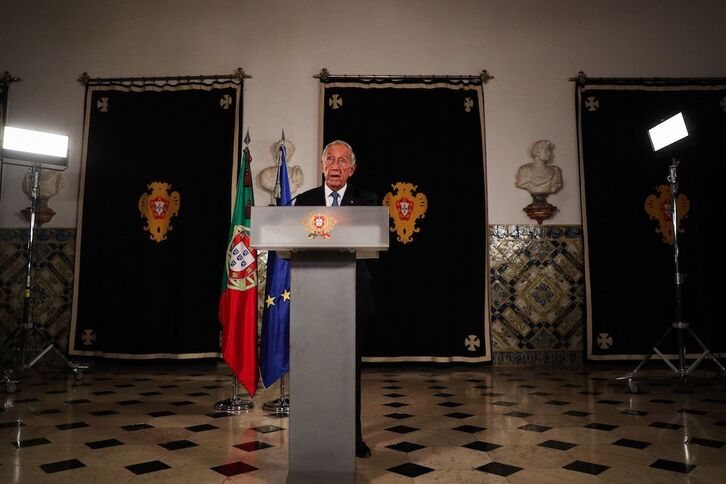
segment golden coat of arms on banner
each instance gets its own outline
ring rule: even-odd
[[[250,248],[250,243],[249,228],[242,225],[235,225],[233,228],[233,236],[229,245],[227,256],[227,287],[231,289],[243,291],[251,288],[257,286],[257,254],[256,250]]]
[[[651,194],[646,198],[644,206],[646,212],[650,218],[658,221],[659,225],[654,231],[663,235],[663,242],[673,246],[674,240],[672,218],[672,198],[670,185],[663,184],[656,187],[659,196]],[[679,234],[686,231],[681,226],[682,219],[686,217],[690,207],[690,203],[686,195],[681,193],[676,197],[677,211],[677,225]]]
[[[167,232],[173,229],[171,223],[171,218],[178,215],[180,206],[180,196],[179,192],[175,191],[170,194],[168,193],[172,185],[164,182],[153,182],[146,187],[152,192],[142,194],[138,202],[138,208],[141,214],[146,219],[147,224],[143,229],[150,232],[149,238],[158,242],[165,241]]]
[[[321,237],[326,239],[330,239],[330,233],[337,222],[335,218],[329,214],[317,212],[309,215],[303,222],[308,233],[308,238],[312,238]]]
[[[403,244],[411,243],[413,234],[420,232],[420,228],[416,226],[416,221],[424,217],[428,207],[428,202],[427,198],[423,193],[413,194],[418,187],[410,183],[402,182],[398,182],[391,185],[396,194],[388,191],[383,200],[383,205],[389,207],[389,215],[393,220],[393,227],[389,227],[389,231],[397,233],[397,240]]]

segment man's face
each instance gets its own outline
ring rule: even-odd
[[[355,170],[356,166],[352,161],[352,155],[351,150],[344,145],[335,144],[329,147],[321,164],[322,171],[325,176],[326,185],[333,190],[336,191],[343,187],[347,182],[348,178],[352,175]]]

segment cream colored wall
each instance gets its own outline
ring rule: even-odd
[[[240,66],[255,77],[245,84],[244,125],[250,127],[255,172],[272,163],[268,145],[278,139],[282,128],[298,148],[292,163],[304,166],[307,189],[317,181],[318,83],[312,76],[325,66],[333,73],[474,74],[485,68],[496,77],[485,86],[489,223],[531,223],[521,209],[531,200],[527,193],[514,187],[516,167],[530,160],[528,152],[535,139],[551,139],[555,145],[555,163],[563,169],[565,188],[548,199],[561,210],[550,223],[580,224],[574,86],[566,80],[581,70],[592,76],[726,76],[726,1],[629,0],[489,0],[252,1],[90,0],[67,1],[3,0],[0,9],[0,72],[7,70],[24,80],[11,86],[9,123],[70,134],[72,147],[65,189],[49,203],[58,213],[50,227],[75,227],[80,162],[84,88],[75,81],[82,71],[95,77],[181,75],[227,73]],[[6,165],[0,202],[0,226],[25,226],[16,213],[29,204],[19,185],[24,170]],[[258,203],[267,203],[267,193],[256,191]],[[452,159],[444,169],[460,169]],[[623,168],[613,159],[614,168]]]

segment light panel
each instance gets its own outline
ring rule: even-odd
[[[3,143],[2,149],[24,153],[62,158],[67,157],[68,151],[69,137],[65,135],[61,135],[19,128],[6,126],[4,130]]]
[[[688,133],[682,113],[679,113],[669,118],[652,128],[648,131],[653,150],[657,151],[667,146],[688,136]]]

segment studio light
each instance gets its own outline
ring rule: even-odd
[[[657,151],[678,141],[688,136],[688,131],[682,113],[679,113],[663,121],[654,127],[648,130],[649,137],[654,151]]]
[[[27,166],[38,165],[47,169],[61,170],[67,167],[68,162],[69,136],[7,126],[4,129],[2,152],[2,157],[5,163]]]

